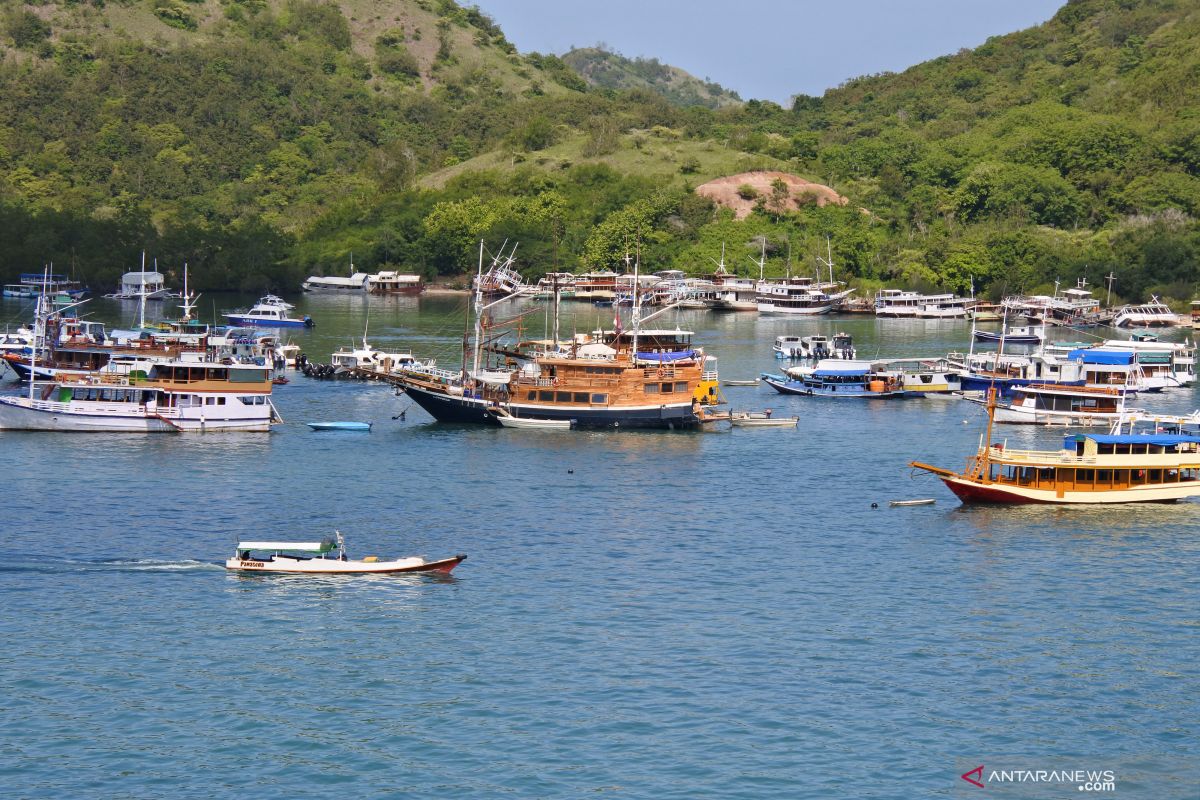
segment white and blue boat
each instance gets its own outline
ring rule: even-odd
[[[311,327],[315,324],[310,315],[298,318],[290,316],[294,306],[273,295],[266,295],[248,311],[236,311],[223,314],[231,325],[258,327],[291,327],[302,328]]]
[[[827,359],[818,362],[814,369],[792,369],[787,376],[763,373],[761,379],[781,393],[786,394],[839,398],[883,398],[904,396],[904,388],[901,373],[880,369],[872,362]]]

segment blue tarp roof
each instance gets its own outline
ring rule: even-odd
[[[1135,354],[1129,351],[1100,351],[1089,349],[1072,350],[1067,356],[1071,360],[1082,359],[1085,364],[1109,365],[1132,365]]]
[[[693,358],[697,353],[693,350],[680,351],[662,353],[642,352],[637,352],[637,359],[645,361],[670,362]]]
[[[1134,434],[1116,435],[1094,434],[1080,434],[1065,436],[1065,442],[1068,447],[1072,447],[1077,442],[1083,439],[1090,439],[1100,444],[1148,444],[1162,446],[1172,446],[1185,443],[1200,443],[1200,436],[1193,436],[1174,434]]]

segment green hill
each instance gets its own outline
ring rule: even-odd
[[[562,61],[579,73],[591,86],[606,89],[643,89],[660,94],[673,104],[681,106],[702,106],[715,109],[739,105],[742,101],[737,93],[726,89],[714,82],[700,79],[679,68],[660,63],[656,58],[640,58],[630,59],[598,47],[574,49],[561,56]]]
[[[0,270],[5,278],[51,260],[94,282],[110,282],[147,248],[171,272],[187,261],[200,288],[293,288],[302,275],[343,264],[350,249],[364,269],[391,263],[435,275],[461,272],[479,238],[520,239],[525,270],[612,265],[632,242],[656,268],[701,269],[725,242],[738,260],[767,243],[769,272],[810,263],[829,235],[840,270],[866,289],[881,283],[991,292],[1047,290],[1055,281],[1117,273],[1117,291],[1132,298],[1156,291],[1181,302],[1200,288],[1200,86],[1200,8],[1182,0],[1074,0],[1047,23],[898,73],[857,78],[820,97],[798,96],[790,109],[763,100],[725,106],[718,86],[706,95],[657,62],[588,54],[581,71],[597,84],[640,76],[635,88],[594,88],[562,58],[517,52],[487,15],[446,0],[204,0],[134,0],[89,4],[64,1],[34,6],[7,4],[0,21]],[[710,178],[755,169],[781,170],[831,186],[851,201],[846,207],[788,203],[763,192],[756,212],[741,222],[690,190]]]

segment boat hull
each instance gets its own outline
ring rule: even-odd
[[[633,408],[548,406],[512,403],[506,407],[513,416],[550,420],[573,421],[576,428],[640,428],[663,429],[690,428],[698,426],[700,422],[690,405],[671,405]],[[492,404],[480,399],[433,391],[420,386],[408,384],[404,388],[414,402],[440,422],[500,426]]]
[[[806,385],[799,381],[782,382],[764,376],[762,380],[782,394],[786,394],[837,399],[864,399],[902,397],[906,392],[902,389],[891,391],[874,392],[867,389],[858,389],[851,385],[846,385],[839,391],[829,391]]]
[[[451,558],[428,562],[418,558],[403,559],[394,561],[342,561],[330,558],[297,559],[282,557],[260,560],[233,558],[226,560],[226,569],[249,573],[321,575],[376,575],[418,573],[449,573],[465,559],[466,555],[459,555]]]
[[[1062,504],[1085,505],[1119,504],[1141,502],[1173,502],[1200,494],[1200,486],[1195,482],[1177,484],[1166,486],[1146,486],[1121,490],[1097,492],[1089,491],[1065,491],[1060,494],[1053,490],[995,484],[984,484],[966,480],[958,476],[944,476],[939,476],[950,490],[964,503],[985,504]]]
[[[271,423],[269,419],[199,419],[167,418],[151,415],[135,414],[118,416],[72,412],[58,408],[37,408],[16,404],[13,398],[0,398],[0,430],[13,430],[63,432],[130,433],[212,432],[217,431],[269,432]],[[57,406],[62,404],[45,404]]]
[[[250,327],[299,328],[313,327],[312,319],[268,319],[238,315],[227,315],[226,318],[231,325]]]

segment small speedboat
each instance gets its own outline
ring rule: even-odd
[[[761,411],[733,412],[730,419],[732,425],[742,427],[793,427],[800,421],[798,416],[782,417],[773,416],[772,410]]]
[[[247,572],[322,575],[344,575],[389,574],[427,572],[449,573],[468,556],[462,554],[435,561],[427,561],[419,556],[384,561],[372,555],[359,560],[347,560],[342,533],[336,531],[336,538],[327,538],[318,542],[239,541],[234,557],[226,561],[226,569]]]
[[[372,429],[372,423],[366,422],[340,421],[334,421],[332,422],[312,422],[306,423],[309,427],[315,431],[345,431],[368,432]]]

